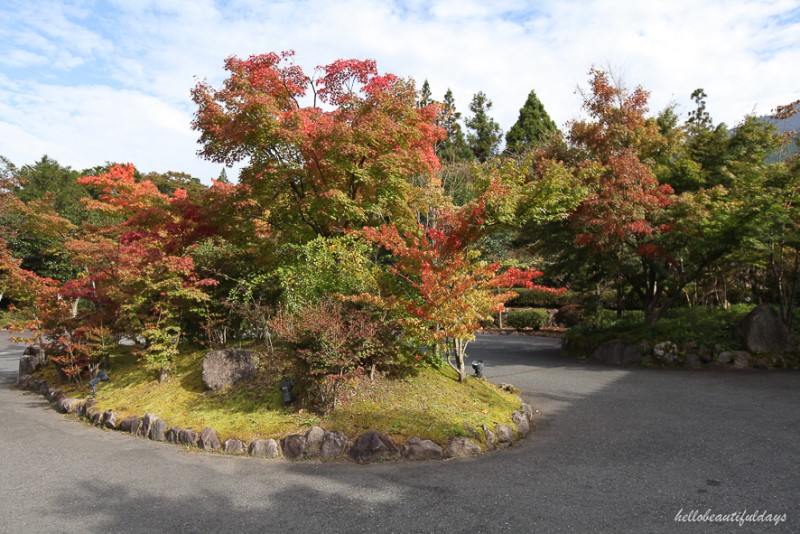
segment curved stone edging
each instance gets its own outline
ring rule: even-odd
[[[99,427],[128,433],[133,436],[210,451],[269,459],[282,458],[293,460],[309,459],[324,460],[349,460],[362,464],[385,460],[438,460],[479,455],[482,451],[480,443],[485,444],[487,451],[507,448],[529,435],[533,425],[533,410],[529,404],[522,403],[521,408],[511,415],[516,429],[499,423],[493,430],[483,425],[480,433],[466,425],[473,438],[462,436],[451,438],[444,448],[430,440],[411,437],[400,447],[381,432],[372,430],[364,432],[353,441],[339,431],[327,431],[315,425],[304,434],[292,434],[280,440],[270,439],[253,440],[249,444],[237,439],[229,439],[221,442],[214,429],[207,427],[200,433],[194,430],[171,427],[157,415],[131,416],[121,420],[111,411],[100,411],[93,399],[83,400],[67,397],[60,389],[51,386],[44,380],[21,373],[16,382],[16,388],[42,394],[62,414],[74,414]],[[499,386],[509,390],[514,387],[503,383]]]

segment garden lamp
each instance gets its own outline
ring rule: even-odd
[[[110,381],[110,379],[104,370],[100,369],[95,377],[91,379],[88,383],[92,391],[92,397],[96,397],[96,385],[100,382]]]
[[[283,396],[283,400],[284,404],[288,404],[294,401],[295,399],[293,396],[291,391],[293,384],[290,380],[285,379],[279,383],[279,387],[282,392]]]

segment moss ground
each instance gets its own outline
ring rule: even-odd
[[[314,424],[329,430],[338,430],[353,438],[365,430],[379,430],[400,442],[413,435],[443,444],[452,436],[467,435],[467,425],[478,430],[484,424],[492,428],[499,423],[512,425],[511,414],[520,407],[520,398],[501,390],[487,381],[469,378],[463,385],[457,382],[455,373],[449,369],[420,368],[415,374],[397,378],[378,377],[373,381],[363,376],[348,384],[346,397],[332,414],[320,415],[298,405],[284,406],[275,380],[265,371],[248,383],[217,392],[205,391],[201,377],[203,350],[184,353],[167,380],[160,383],[151,371],[147,371],[130,351],[123,347],[111,358],[110,381],[99,384],[97,400],[99,408],[113,411],[121,416],[157,414],[170,425],[200,430],[207,426],[214,428],[221,439],[238,438],[246,441],[265,438],[280,438],[295,432],[304,432]],[[90,393],[88,386],[62,385],[67,395],[80,398]],[[55,370],[49,366],[40,372],[53,384],[59,383]]]

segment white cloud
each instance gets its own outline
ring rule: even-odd
[[[589,67],[610,65],[623,74],[628,85],[641,84],[652,92],[651,107],[655,112],[675,100],[683,114],[690,110],[689,93],[702,86],[709,95],[708,108],[715,120],[735,123],[754,109],[761,113],[799,97],[800,84],[793,70],[800,61],[800,12],[795,1],[654,0],[637,3],[621,0],[529,2],[464,0],[358,1],[289,1],[233,0],[225,2],[167,0],[105,3],[36,2],[32,0],[0,13],[9,21],[0,34],[10,44],[0,64],[0,79],[15,80],[18,89],[5,85],[0,117],[5,132],[18,134],[3,138],[0,152],[19,164],[28,162],[32,139],[63,163],[78,167],[98,164],[106,160],[132,160],[144,170],[183,170],[205,178],[218,174],[218,166],[200,162],[195,156],[197,135],[188,126],[194,109],[188,94],[197,77],[219,86],[224,76],[221,63],[228,56],[296,49],[298,63],[308,70],[341,57],[375,58],[381,70],[429,81],[436,98],[452,87],[459,109],[466,114],[472,95],[482,89],[494,102],[493,114],[506,131],[513,123],[529,91],[533,88],[559,125],[580,114],[580,100],[574,93],[576,85],[585,83]],[[31,75],[32,67],[44,65],[45,57],[50,68]]]

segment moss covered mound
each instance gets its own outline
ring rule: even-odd
[[[510,414],[520,408],[520,398],[484,380],[470,378],[463,384],[457,382],[455,373],[448,368],[420,367],[415,373],[400,377],[361,377],[348,384],[345,398],[333,413],[319,415],[297,403],[284,407],[276,377],[270,377],[265,365],[254,380],[219,391],[206,391],[202,383],[201,368],[205,351],[201,350],[183,354],[167,380],[161,383],[128,351],[123,350],[111,357],[110,382],[101,383],[98,388],[97,405],[102,410],[111,410],[121,418],[154,413],[172,425],[192,429],[214,428],[222,439],[239,439],[245,441],[271,438],[278,439],[293,433],[304,432],[315,424],[354,437],[367,430],[379,430],[400,443],[412,436],[431,440],[442,445],[451,437],[468,435],[468,426],[479,430],[483,424],[493,429],[498,423],[514,427]],[[81,398],[89,395],[89,388],[69,383],[61,386],[67,396]],[[36,373],[52,384],[59,383],[55,368],[48,366]]]

